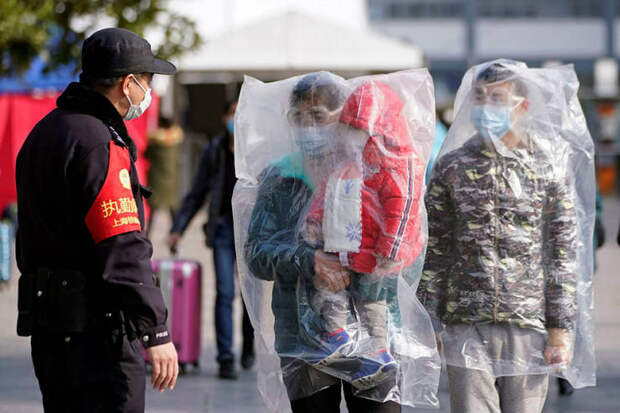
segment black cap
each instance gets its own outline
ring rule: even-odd
[[[129,30],[117,28],[106,28],[96,32],[85,40],[82,47],[82,69],[84,74],[92,78],[106,78],[141,73],[154,73],[170,75],[176,73],[176,67],[168,61],[156,58],[153,54],[149,42]]]

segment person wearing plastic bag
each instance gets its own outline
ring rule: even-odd
[[[278,356],[287,396],[294,412],[338,409],[342,385],[349,411],[399,411],[410,395],[400,394],[403,378],[397,375],[397,353],[389,342],[388,322],[399,318],[396,275],[420,255],[425,240],[411,236],[420,233],[424,214],[420,212],[424,163],[413,155],[412,138],[406,132],[407,125],[401,116],[402,104],[396,92],[382,82],[362,81],[354,88],[335,76],[322,72],[305,76],[295,83],[289,98],[288,122],[299,150],[270,165],[260,174],[256,200],[248,224],[247,241],[242,243],[250,278],[245,280],[244,296],[252,296],[259,289],[253,278],[274,282],[271,305],[274,317],[275,351]],[[418,346],[420,365],[418,374],[426,374],[427,380],[420,380],[420,392],[426,391],[427,404],[436,404],[436,380],[439,366],[434,351],[429,320],[419,304],[421,330],[428,326],[428,340],[408,346]],[[382,234],[377,221],[384,210],[400,214],[409,224],[395,222],[395,233],[402,233],[391,241],[402,242],[402,250],[392,244],[393,258],[389,259],[389,248],[382,259],[373,250]],[[376,201],[379,182],[386,182],[391,178],[403,178],[391,188],[383,188],[386,196],[382,201],[393,203],[391,208],[382,209]],[[235,201],[242,201],[243,179],[235,190]],[[432,121],[428,121],[428,143],[430,147]],[[400,375],[406,376],[412,364],[406,364]],[[405,153],[402,157],[390,154],[386,149]],[[239,122],[243,117],[243,102],[240,102]],[[351,320],[352,311],[359,315],[359,321]],[[375,233],[361,231],[367,224]],[[404,176],[399,160],[404,159]],[[327,242],[338,244],[325,249]],[[408,139],[408,143],[398,142],[399,138]],[[253,292],[248,293],[248,284],[252,285]],[[377,182],[368,181],[375,175]],[[399,192],[403,187],[408,196]]]
[[[541,412],[546,398],[549,373],[559,374],[580,387],[594,384],[591,320],[592,231],[594,210],[593,146],[576,95],[578,83],[572,67],[549,69],[530,69],[522,63],[501,60],[473,67],[465,76],[457,97],[457,115],[432,174],[426,197],[429,220],[429,246],[418,295],[433,317],[438,330],[445,326],[440,336],[448,374],[452,412]]]

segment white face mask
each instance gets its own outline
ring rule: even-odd
[[[139,105],[134,105],[131,100],[128,94],[125,95],[130,105],[130,107],[127,113],[124,117],[125,120],[131,120],[139,117],[146,111],[149,106],[151,102],[151,88],[145,89],[136,78],[132,74],[132,77],[141,89],[145,92],[145,96]]]

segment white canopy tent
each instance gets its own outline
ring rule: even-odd
[[[186,190],[197,161],[195,154],[199,152],[205,136],[214,136],[221,128],[221,109],[225,101],[235,98],[240,84],[246,74],[264,81],[273,81],[313,71],[327,70],[348,78],[365,74],[388,72],[420,67],[425,63],[419,48],[380,34],[359,28],[343,25],[294,11],[288,12],[256,21],[208,40],[199,50],[187,54],[177,62],[178,72],[174,79],[165,89],[162,100],[162,113],[174,113],[178,119],[183,119],[187,134],[185,145],[181,190]]]
[[[250,24],[237,30],[225,33],[209,41],[198,51],[188,54],[179,61],[179,81],[186,84],[240,81],[243,74],[249,74],[263,80],[275,80],[295,74],[321,70],[326,70],[350,76],[374,72],[387,72],[423,66],[423,55],[419,48],[374,32],[341,26],[336,23],[305,15],[298,12],[290,11],[283,14]]]

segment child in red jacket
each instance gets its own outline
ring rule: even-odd
[[[424,243],[420,206],[425,165],[413,147],[413,141],[403,114],[403,103],[398,93],[385,83],[368,80],[359,86],[346,101],[339,119],[341,126],[338,141],[340,162],[323,187],[319,189],[309,209],[301,234],[307,242],[337,256],[341,264],[351,270],[351,284],[347,290],[336,292],[318,288],[312,302],[312,308],[322,317],[326,330],[324,356],[316,363],[317,367],[326,366],[333,360],[353,354],[356,347],[346,329],[351,297],[359,316],[361,328],[367,332],[370,340],[364,340],[364,354],[374,360],[374,364],[364,366],[356,373],[352,384],[360,390],[374,386],[395,369],[396,363],[388,351],[387,285],[394,285],[399,272],[412,264],[422,250]]]

